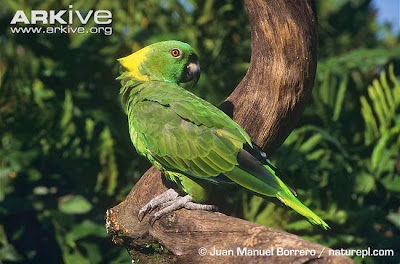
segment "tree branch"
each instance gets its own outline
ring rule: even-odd
[[[313,1],[255,0],[244,0],[247,8],[251,27],[252,45],[251,61],[247,74],[225,103],[234,104],[233,118],[249,133],[253,140],[269,154],[275,149],[280,146],[295,126],[311,94],[317,63],[317,51],[318,41],[316,19],[313,10]]]
[[[249,263],[328,263],[353,263],[350,259],[343,257],[329,256],[329,250],[320,245],[306,241],[294,235],[214,212],[179,210],[159,220],[151,227],[147,216],[140,223],[137,218],[138,210],[151,199],[167,190],[159,171],[152,166],[141,178],[123,202],[107,211],[106,220],[107,230],[115,243],[125,246],[133,258],[146,262],[168,263],[172,262],[187,263]],[[232,116],[268,154],[281,145],[284,140],[289,134],[298,120],[311,93],[317,62],[317,35],[315,15],[312,0],[244,0],[249,16],[252,32],[252,56],[247,74],[227,100],[221,105],[221,109]],[[237,247],[243,248],[275,250],[274,256],[245,257],[237,255]],[[306,256],[292,254],[283,257],[276,254],[277,247],[287,250],[294,249],[310,250]],[[214,247],[218,249],[233,249],[233,255],[224,257],[210,256]],[[198,250],[203,247],[210,252],[202,257]],[[315,257],[310,252],[316,252]]]

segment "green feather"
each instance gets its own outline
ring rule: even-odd
[[[150,46],[138,52],[138,58],[134,54],[120,60],[129,72],[123,73],[120,77],[122,85],[121,92],[126,112],[128,116],[129,129],[132,141],[139,153],[143,155],[160,168],[185,191],[191,195],[195,201],[203,201],[208,195],[204,179],[218,184],[218,175],[222,174],[226,176],[232,181],[256,193],[266,196],[276,197],[284,203],[306,217],[309,221],[326,229],[328,225],[314,213],[300,202],[279,178],[274,167],[267,160],[262,164],[242,148],[247,144],[252,148],[251,138],[240,126],[224,113],[209,103],[177,85],[179,78],[178,74],[186,67],[189,58],[194,52],[189,45],[174,41]],[[170,58],[169,50],[177,45],[181,49],[184,55],[180,60]],[[135,68],[137,61],[142,61],[139,69]]]

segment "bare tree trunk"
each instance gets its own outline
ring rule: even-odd
[[[108,234],[112,235],[114,242],[126,247],[134,260],[140,260],[146,263],[168,263],[172,262],[189,263],[353,263],[348,258],[329,255],[329,249],[321,245],[308,242],[294,235],[214,212],[179,210],[159,220],[151,227],[147,216],[140,223],[137,218],[138,210],[151,199],[167,190],[162,180],[161,173],[152,166],[141,178],[124,201],[107,211],[106,220]],[[252,56],[247,75],[220,108],[232,116],[268,154],[281,145],[284,140],[290,133],[298,120],[311,93],[317,62],[317,30],[315,13],[312,0],[244,0],[247,9],[252,30]],[[266,249],[265,253],[273,256],[239,256],[245,246],[249,249]],[[279,256],[278,248],[289,250],[310,250],[305,254],[300,255],[293,252],[287,256]],[[218,250],[225,249],[234,251],[225,251],[229,256],[212,256],[214,247]]]

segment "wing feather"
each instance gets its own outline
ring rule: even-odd
[[[133,134],[139,139],[146,149],[145,155],[150,155],[167,169],[178,170],[197,177],[212,177],[231,170],[237,165],[237,155],[246,142],[251,144],[250,138],[242,128],[222,112],[207,102],[189,93],[185,94],[184,90],[179,90],[180,94],[169,91],[162,96],[158,94],[145,93],[145,98],[140,98],[132,110],[127,113],[131,115],[131,125],[135,130]]]

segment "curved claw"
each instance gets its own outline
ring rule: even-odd
[[[139,222],[141,222],[146,214],[151,210],[146,208],[144,208],[144,207],[140,209],[138,215],[137,215]]]
[[[150,213],[154,209],[161,206],[161,209],[150,216],[149,222],[151,226],[159,219],[168,214],[172,212],[180,209],[185,208],[189,210],[195,210],[216,211],[218,207],[211,205],[199,204],[192,202],[192,198],[189,194],[181,198],[175,190],[170,189],[165,192],[151,200],[140,209],[137,216],[140,222],[142,221],[146,214]]]
[[[147,214],[160,205],[165,204],[165,203],[176,199],[179,195],[174,189],[168,189],[168,190],[161,194],[151,200],[140,209],[137,216],[139,221],[141,222],[146,214]]]
[[[171,203],[168,202],[168,205],[157,212],[150,216],[150,225],[153,226],[154,222],[164,216],[172,212],[180,209],[186,206],[184,205],[192,201],[192,200],[191,196],[187,195],[183,197],[180,197]]]

